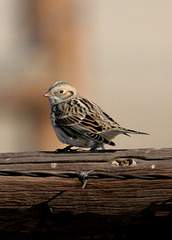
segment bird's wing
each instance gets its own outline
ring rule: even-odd
[[[84,135],[84,136],[93,140],[100,143],[106,143],[112,145],[114,145],[114,143],[108,140],[101,135],[101,132],[105,130],[106,128],[110,128],[110,124],[105,121],[110,121],[106,114],[104,115],[103,111],[95,104],[87,100],[82,98],[83,99],[75,99],[75,103],[77,100],[77,104],[72,105],[72,102],[66,102],[67,105],[70,105],[70,108],[64,104],[64,106],[60,108],[60,112],[59,117],[56,117],[55,122],[57,126],[65,127],[72,130]],[[68,111],[65,110],[68,109]]]

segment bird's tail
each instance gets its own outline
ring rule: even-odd
[[[149,135],[149,133],[142,132],[128,129],[127,128],[125,132],[124,133],[124,134],[130,136],[127,134],[138,134]]]

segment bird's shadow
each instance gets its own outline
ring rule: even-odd
[[[53,151],[41,151],[42,153],[51,154],[85,154],[100,153],[114,153],[118,151],[126,151],[129,149],[115,149],[99,150],[82,150],[84,151],[80,150],[76,150],[66,151],[62,151],[62,149],[60,149],[59,153],[57,150]]]

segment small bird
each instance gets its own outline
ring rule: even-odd
[[[129,134],[144,134],[149,135],[146,133],[132,130],[122,127],[107,114],[96,104],[93,102],[88,100],[80,95],[80,94],[76,89],[66,82],[62,81],[58,81],[53,84],[49,89],[43,96],[48,97],[51,107],[51,111],[50,118],[52,125],[59,140],[63,143],[68,145],[70,145],[63,149],[65,151],[70,151],[73,146],[77,147],[90,148],[90,150],[95,150],[98,148],[102,148],[104,151],[104,143],[113,146],[116,144],[111,140],[120,134],[124,134],[130,136]]]

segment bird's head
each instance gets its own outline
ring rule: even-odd
[[[51,105],[57,104],[59,103],[75,96],[80,93],[73,87],[68,84],[67,82],[59,81],[57,82],[55,82],[43,96],[47,97],[48,98]]]

